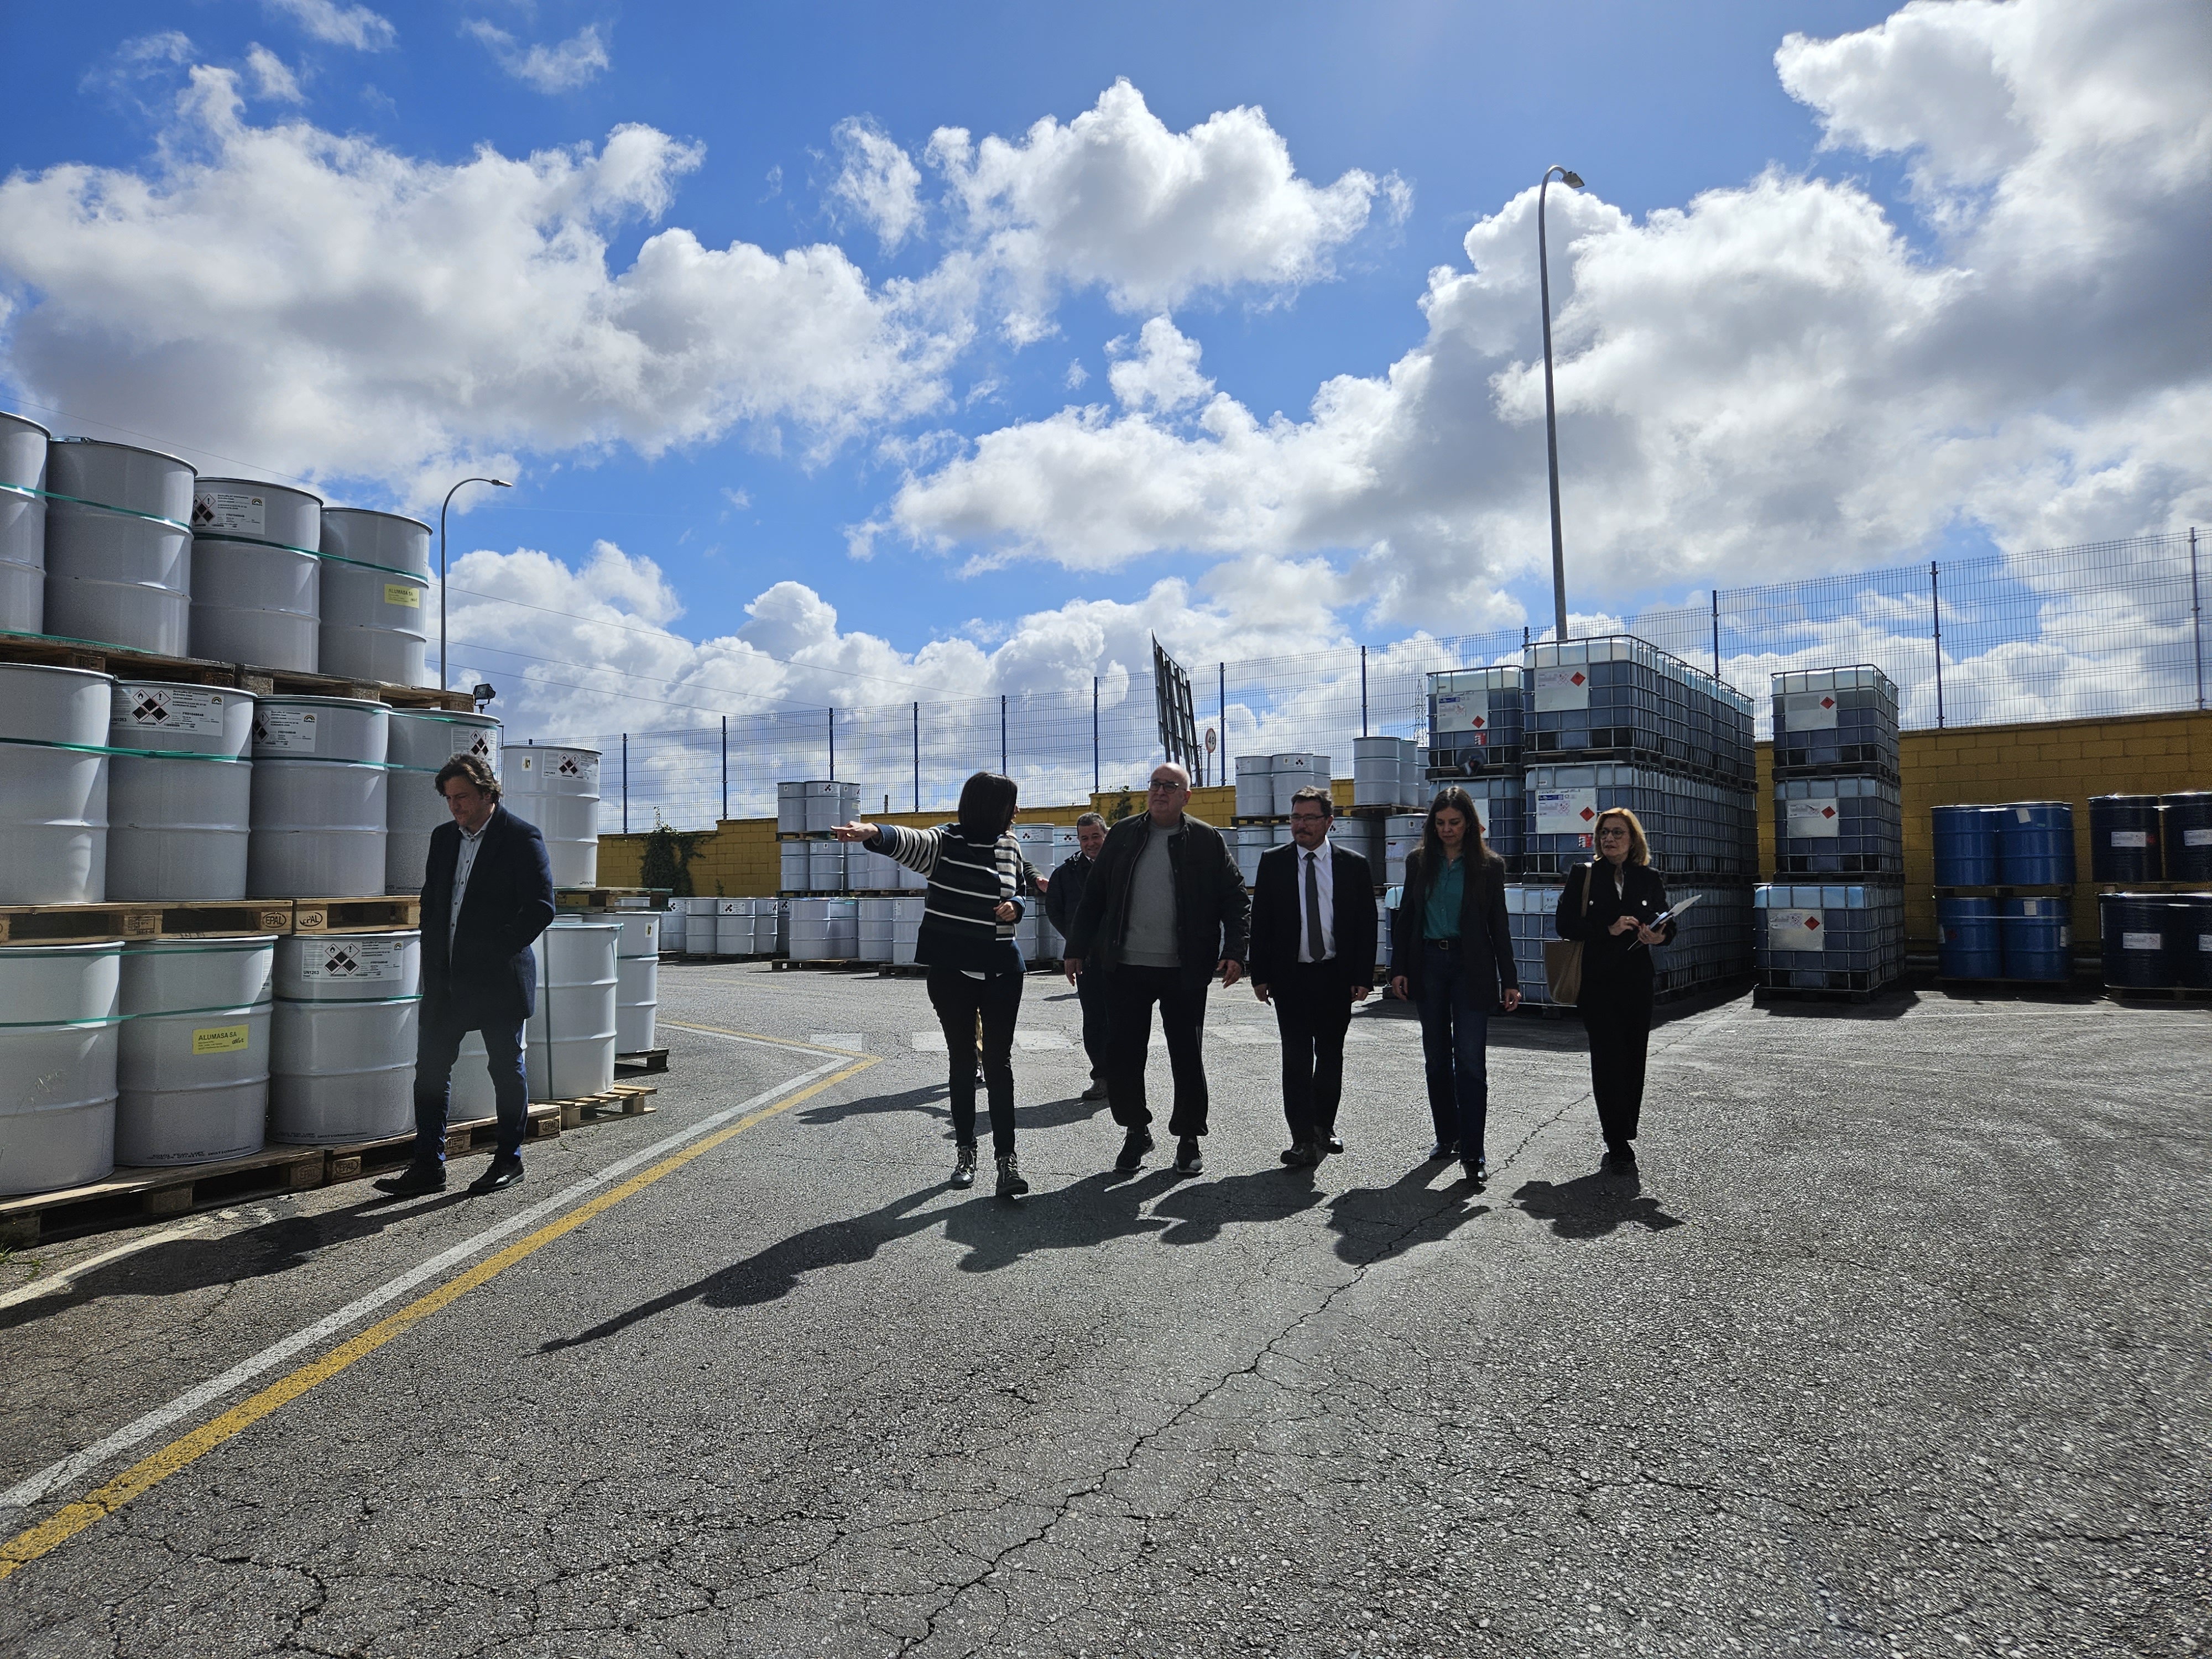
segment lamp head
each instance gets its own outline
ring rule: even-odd
[[[1580,175],[1571,170],[1562,168],[1562,181],[1571,187],[1578,189],[1583,187],[1583,181]]]
[[[486,480],[495,487],[505,488],[513,488],[509,481],[495,478]],[[1572,180],[1578,185],[1580,180]]]

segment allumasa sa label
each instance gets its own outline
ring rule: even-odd
[[[410,584],[388,582],[384,585],[384,599],[386,604],[419,610],[422,603],[422,590]]]
[[[195,1055],[207,1054],[244,1050],[250,1046],[250,1027],[246,1024],[240,1024],[195,1029],[192,1033],[191,1051]]]

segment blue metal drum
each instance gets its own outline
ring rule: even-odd
[[[2212,893],[2171,894],[2167,930],[2169,957],[2174,973],[2174,983],[2184,988],[2212,989]]]
[[[2011,803],[1997,810],[1998,882],[2013,886],[2066,885],[2075,881],[2076,869],[2073,808],[2069,802]]]
[[[1978,980],[2002,978],[2002,959],[1996,900],[1984,897],[1942,898],[1936,902],[1939,938],[1939,972],[1945,978]]]
[[[2092,880],[2098,883],[2155,882],[2161,878],[2160,799],[2147,795],[2108,795],[2090,799]]]
[[[1934,884],[1938,887],[1985,886],[1997,884],[1997,809],[1977,805],[1942,805],[1932,810],[1935,871]]]
[[[2064,981],[2071,979],[2070,902],[2057,898],[2014,898],[1998,901],[2004,978],[2021,981]]]
[[[2212,882],[2212,792],[2198,791],[2169,794],[2163,797],[2166,878],[2175,881]]]
[[[2177,983],[2172,947],[2179,933],[2179,907],[2168,895],[2120,892],[2100,895],[2100,933],[2104,984],[2115,988],[2165,989]]]

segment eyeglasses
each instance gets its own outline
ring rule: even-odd
[[[1291,814],[1291,822],[1296,824],[1311,825],[1326,823],[1329,821],[1327,816],[1317,812]]]
[[[1185,787],[1178,781],[1154,779],[1150,781],[1149,787],[1151,792],[1172,793]]]
[[[1617,837],[1628,839],[1630,833],[1627,829],[1619,826],[1610,826],[1599,830],[1596,833],[1598,838],[1606,839]]]

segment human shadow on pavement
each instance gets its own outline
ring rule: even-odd
[[[457,1183],[425,1202],[415,1203],[375,1193],[345,1208],[282,1218],[230,1233],[168,1241],[91,1270],[63,1288],[0,1310],[0,1334],[64,1311],[112,1296],[160,1297],[180,1295],[281,1273],[307,1266],[322,1252],[375,1236],[397,1221],[411,1220],[470,1200],[465,1183]]]
[[[1644,1194],[1636,1177],[1616,1177],[1607,1173],[1594,1173],[1558,1184],[1541,1180],[1528,1182],[1513,1194],[1514,1200],[1530,1215],[1548,1222],[1555,1236],[1576,1239],[1603,1237],[1626,1224],[1640,1225],[1655,1233],[1683,1224],[1681,1219],[1665,1213],[1657,1199]]]
[[[1183,1180],[1152,1207],[1153,1215],[1171,1218],[1172,1224],[1160,1236],[1163,1243],[1179,1245],[1203,1244],[1218,1240],[1224,1226],[1232,1223],[1268,1224],[1314,1208],[1322,1200],[1310,1170],[1279,1166],[1212,1180]]]
[[[1174,1180],[1164,1171],[1154,1181],[1109,1184],[1109,1175],[1095,1176],[1066,1188],[1034,1193],[1018,1205],[1001,1200],[991,1192],[988,1143],[979,1184],[963,1201],[949,1207],[924,1207],[949,1191],[940,1181],[863,1214],[807,1228],[694,1282],[649,1300],[572,1336],[544,1340],[540,1352],[552,1352],[611,1337],[660,1314],[695,1303],[711,1310],[750,1307],[774,1302],[798,1289],[805,1275],[823,1269],[859,1265],[873,1258],[882,1248],[943,1224],[947,1239],[967,1250],[957,1265],[963,1272],[988,1272],[1004,1267],[1037,1249],[1082,1249],[1167,1225],[1144,1214],[1144,1200]]]
[[[843,1099],[825,1099],[798,1114],[799,1121],[810,1126],[836,1125],[860,1116],[908,1110],[945,1118],[949,1123],[949,1107],[946,1103],[947,1085],[942,1083],[884,1094],[863,1094]]]
[[[1440,1241],[1465,1223],[1490,1212],[1491,1206],[1477,1201],[1480,1192],[1471,1182],[1458,1176],[1440,1190],[1431,1186],[1440,1170],[1458,1167],[1431,1160],[1415,1165],[1388,1187],[1349,1188],[1329,1199],[1329,1225],[1339,1235],[1334,1249],[1340,1260],[1363,1267],[1401,1254],[1414,1246]]]

